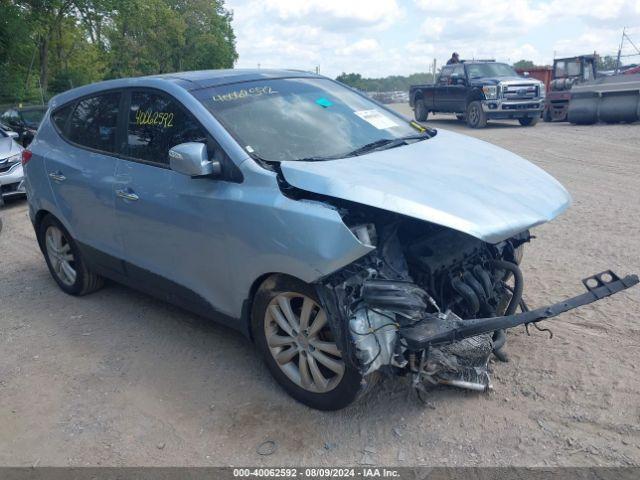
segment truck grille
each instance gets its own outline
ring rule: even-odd
[[[539,89],[537,85],[529,84],[513,84],[509,85],[505,85],[503,88],[503,98],[512,100],[529,99],[537,98],[539,95],[538,89]]]

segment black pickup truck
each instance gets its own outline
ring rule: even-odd
[[[540,118],[544,105],[545,88],[542,82],[531,78],[519,76],[512,67],[506,64],[493,62],[467,61],[462,63],[444,66],[434,85],[416,85],[410,87],[410,104],[414,111],[415,119],[419,121],[425,121],[429,113],[444,112],[455,113],[459,120],[464,120],[471,128],[483,128],[489,119],[518,119],[522,126],[534,126]]]

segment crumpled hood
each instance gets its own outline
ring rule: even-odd
[[[473,138],[440,129],[436,137],[409,145],[344,159],[312,162],[281,161],[281,170],[287,182],[300,189],[375,207],[444,226],[463,232],[490,243],[496,243],[534,226],[550,221],[569,207],[572,198],[561,184],[537,166],[506,150]]]

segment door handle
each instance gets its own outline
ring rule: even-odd
[[[66,178],[60,171],[55,172],[49,173],[49,177],[55,181],[60,182],[61,182],[67,179]]]
[[[137,201],[139,198],[139,196],[133,192],[129,190],[124,190],[120,189],[115,191],[117,196],[126,200],[133,201]]]

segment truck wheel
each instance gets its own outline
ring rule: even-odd
[[[521,126],[530,127],[534,126],[538,123],[539,119],[539,117],[525,117],[527,118],[522,118],[518,119]]]
[[[551,122],[553,121],[550,108],[545,108],[544,112],[543,117],[544,122]]]
[[[428,116],[428,110],[427,110],[423,100],[421,99],[417,99],[415,103],[414,115],[416,120],[422,122],[422,121],[426,121]]]
[[[314,287],[294,278],[282,275],[273,275],[262,284],[256,293],[252,310],[252,331],[254,340],[275,380],[294,398],[309,407],[321,410],[337,410],[345,407],[359,398],[373,385],[373,374],[366,379],[343,360],[325,311],[321,306]]]
[[[487,122],[487,118],[480,101],[474,101],[469,104],[467,108],[466,117],[467,125],[472,128],[484,128]]]

